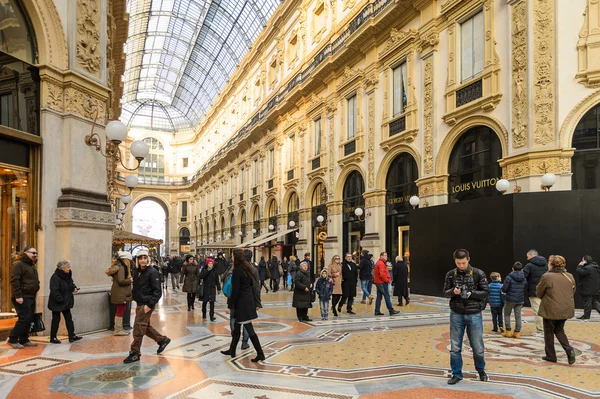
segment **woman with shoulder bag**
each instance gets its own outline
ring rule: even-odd
[[[75,330],[70,309],[74,307],[74,295],[79,290],[73,281],[70,261],[66,260],[62,260],[58,262],[55,272],[50,279],[50,292],[48,304],[48,308],[52,311],[52,320],[50,336],[50,343],[57,344],[62,342],[56,338],[60,322],[61,312],[64,317],[70,344],[81,339],[81,337],[75,335]]]
[[[114,325],[114,336],[128,336],[130,332],[123,329],[123,318],[128,302],[132,302],[132,284],[134,279],[135,267],[132,267],[132,256],[130,252],[120,251],[110,267],[107,269],[106,274],[112,278],[111,295],[111,304],[116,305],[116,311]]]
[[[187,293],[187,298],[188,312],[194,309],[194,305],[195,299],[198,280],[198,267],[192,255],[187,254],[185,258],[181,271],[180,278],[180,283],[183,283],[182,291]]]
[[[554,345],[554,336],[557,339],[567,354],[569,364],[574,364],[576,361],[575,351],[571,346],[564,330],[564,326],[567,319],[574,317],[574,295],[576,287],[574,277],[566,271],[566,262],[565,258],[559,255],[551,255],[548,260],[549,271],[543,274],[536,288],[536,296],[541,299],[538,315],[543,318],[545,349],[546,356],[541,358],[548,362],[557,362],[557,358]]]

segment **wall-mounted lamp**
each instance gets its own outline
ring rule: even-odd
[[[542,184],[541,186],[542,190],[547,191],[549,191],[551,187],[555,184],[557,180],[557,176],[555,174],[547,172],[547,166],[545,162],[540,163],[540,168],[544,170],[544,174],[541,179]]]
[[[244,234],[242,231],[239,231],[238,234],[238,236],[242,237]]]
[[[371,214],[369,210],[363,211],[363,209],[359,207],[355,209],[354,213],[357,217],[359,221],[365,221],[366,219],[367,218],[371,216]],[[364,213],[364,218],[360,219],[363,215]]]
[[[253,234],[256,234],[257,232],[257,230],[253,228],[252,231]]]
[[[230,233],[228,233],[227,236],[228,239],[231,239],[232,238],[232,234]]]
[[[270,231],[273,231],[275,228],[275,226],[271,224],[268,226],[268,227]]]
[[[499,179],[501,180],[498,180],[495,186],[498,191],[503,194],[507,191],[508,191],[510,187],[510,183],[508,180],[504,179]]]
[[[409,202],[410,204],[413,208],[414,210],[418,205],[419,207],[420,202],[420,198],[417,196],[412,196],[411,198],[410,196]]]
[[[85,144],[94,148],[99,152],[107,159],[107,197],[112,206],[112,210],[116,211],[117,200],[120,196],[121,203],[126,205],[131,202],[130,192],[139,184],[137,175],[129,175],[125,180],[125,184],[130,191],[125,194],[120,192],[116,183],[117,175],[117,167],[119,163],[125,169],[131,171],[138,170],[143,160],[149,153],[149,147],[144,141],[138,140],[134,141],[130,146],[130,152],[137,161],[137,165],[133,168],[128,168],[123,162],[123,156],[119,147],[122,142],[126,140],[128,134],[127,127],[121,122],[116,120],[108,122],[105,129],[106,140],[104,146],[102,144],[102,139],[94,130],[97,122],[98,114],[98,108],[94,105],[90,103],[87,108],[95,109],[95,115],[91,130],[89,135],[85,136]],[[118,225],[121,227],[122,223]]]
[[[291,220],[289,223],[289,227],[293,229],[296,225],[295,221]]]

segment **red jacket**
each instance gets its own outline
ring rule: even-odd
[[[374,283],[377,284],[388,284],[391,282],[390,275],[385,262],[380,258],[376,263],[374,269]]]

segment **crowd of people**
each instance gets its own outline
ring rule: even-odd
[[[262,305],[261,290],[278,292],[281,283],[284,290],[293,291],[292,303],[299,322],[310,322],[309,311],[318,296],[321,320],[328,320],[330,307],[334,317],[339,316],[345,305],[347,314],[354,315],[353,308],[359,282],[362,293],[362,304],[375,302],[374,316],[382,316],[381,305],[383,300],[390,316],[400,313],[393,306],[390,293],[398,298],[398,307],[410,303],[408,284],[408,267],[401,257],[396,257],[394,263],[390,262],[386,252],[381,252],[376,262],[366,249],[358,254],[346,253],[343,260],[337,254],[326,267],[316,270],[308,252],[301,261],[291,256],[280,261],[274,256],[268,261],[263,257],[256,263],[250,250],[234,249],[230,258],[220,252],[215,256],[188,255],[153,259],[144,249],[134,255],[125,251],[118,252],[106,272],[112,282],[110,297],[115,309],[114,336],[126,336],[131,333],[124,328],[123,317],[129,303],[136,301],[133,341],[125,363],[140,361],[143,336],[147,336],[156,342],[158,355],[172,342],[151,325],[151,317],[167,286],[186,293],[188,312],[194,311],[196,299],[202,303],[202,317],[215,321],[215,301],[222,292],[226,297],[232,340],[224,355],[234,356],[241,337],[243,350],[248,349],[250,340],[257,353],[255,362],[266,359],[252,323]],[[577,278],[567,272],[565,257],[551,255],[548,261],[534,249],[528,251],[526,265],[516,261],[503,282],[500,271],[491,273],[488,279],[483,271],[472,266],[468,250],[460,249],[453,253],[455,267],[446,274],[443,293],[449,298],[450,314],[450,359],[452,376],[447,383],[455,384],[463,379],[462,345],[465,331],[472,349],[475,366],[481,381],[488,381],[485,368],[482,312],[490,305],[494,333],[500,333],[507,338],[520,339],[522,330],[522,309],[528,299],[535,317],[536,331],[532,336],[545,338],[545,361],[557,362],[554,344],[555,336],[565,351],[569,364],[576,363],[576,355],[564,330],[565,322],[574,316],[574,293],[580,292],[584,309],[581,320],[589,319],[594,308],[600,315],[600,266],[589,256],[584,256],[576,268]],[[16,350],[36,345],[28,339],[36,307],[35,302],[40,286],[36,265],[38,253],[35,248],[27,247],[15,257],[11,270],[12,302],[19,317],[6,342]],[[79,289],[74,281],[70,260],[60,260],[50,281],[48,307],[52,314],[50,343],[61,344],[57,335],[62,314],[70,343],[78,341],[71,313]],[[510,320],[514,313],[514,331]]]

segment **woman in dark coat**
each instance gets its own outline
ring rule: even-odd
[[[396,260],[393,266],[392,271],[394,289],[393,291],[393,295],[398,297],[398,305],[403,306],[402,298],[404,298],[407,306],[410,303],[408,287],[408,267],[401,257],[397,255]]]
[[[348,253],[345,257],[345,259],[342,264],[342,298],[338,306],[338,312],[341,312],[343,305],[347,302],[347,314],[356,314],[352,311],[354,298],[356,295],[356,290],[358,275],[358,269],[356,263],[353,261],[352,254]]]
[[[305,262],[301,262],[299,271],[297,270],[294,282],[294,290],[292,307],[296,308],[297,317],[300,322],[307,321],[312,321],[308,316],[308,309],[312,307],[310,288],[310,274],[308,270],[308,264]]]
[[[66,260],[58,262],[57,267],[50,280],[50,292],[48,304],[48,308],[52,311],[52,320],[50,336],[50,342],[56,344],[62,343],[57,338],[57,334],[59,326],[61,312],[65,320],[66,327],[68,332],[69,342],[75,342],[82,338],[75,335],[74,326],[70,309],[74,307],[74,295],[79,290],[73,281],[70,261]]]
[[[257,304],[255,304],[253,286],[253,275],[252,266],[247,262],[242,249],[237,248],[233,250],[233,271],[231,277],[231,296],[228,302],[229,308],[234,310],[235,318],[234,329],[232,333],[232,340],[229,350],[220,352],[235,358],[236,350],[241,334],[242,325],[248,332],[252,343],[257,353],[257,357],[251,360],[254,362],[258,362],[266,359],[258,338],[252,324],[252,320],[257,318]]]
[[[203,319],[206,319],[207,304],[210,303],[210,320],[215,322],[214,311],[214,304],[216,299],[217,293],[221,291],[221,287],[217,270],[214,266],[214,260],[210,257],[206,262],[206,266],[202,268],[199,276],[199,280],[203,280],[203,287],[201,299],[202,299],[202,315]]]
[[[263,286],[268,294],[269,290],[265,284],[265,280],[267,279],[267,268],[268,266],[263,256],[262,255],[260,261],[258,265],[259,275],[261,286],[261,290]]]
[[[188,311],[194,310],[194,304],[196,292],[198,281],[198,267],[192,255],[186,255],[185,260],[182,266],[180,277],[180,283],[183,283],[182,291],[187,293],[187,299]]]

